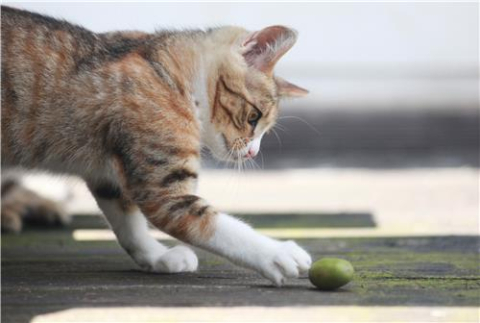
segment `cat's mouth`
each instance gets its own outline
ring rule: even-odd
[[[222,133],[223,144],[225,149],[226,155],[226,160],[229,161],[235,162],[235,161],[251,159],[255,157],[257,153],[251,148],[249,144],[246,140],[239,138],[235,139],[232,145],[229,144],[226,136]]]

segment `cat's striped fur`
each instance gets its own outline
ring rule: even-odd
[[[137,32],[121,32],[98,34],[68,23],[25,11],[2,7],[2,164],[4,168],[18,166],[78,175],[84,178],[115,232],[120,243],[139,265],[150,271],[171,272],[196,270],[196,256],[184,246],[168,250],[147,235],[144,215],[155,226],[180,240],[220,254],[239,264],[255,269],[278,284],[308,267],[309,256],[296,245],[282,243],[260,236],[244,224],[218,212],[203,199],[195,195],[201,148],[206,145],[218,159],[234,160],[254,157],[258,151],[260,139],[274,124],[278,111],[278,101],[282,96],[303,95],[306,91],[274,76],[273,69],[276,62],[295,42],[296,34],[286,27],[274,26],[255,33],[235,27],[185,31],[162,31],[152,34]]]

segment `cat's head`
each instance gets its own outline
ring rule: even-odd
[[[227,44],[218,48],[218,53],[214,54],[218,59],[215,71],[208,86],[210,111],[208,123],[205,131],[204,142],[218,160],[233,161],[252,158],[258,154],[262,137],[274,126],[278,115],[278,106],[280,99],[287,97],[297,97],[306,95],[308,91],[290,83],[274,75],[274,68],[279,59],[293,46],[296,40],[296,32],[286,27],[280,26],[273,26],[251,33],[239,28],[230,28],[217,31],[217,39]]]

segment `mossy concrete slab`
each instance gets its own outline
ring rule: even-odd
[[[324,257],[337,257],[349,260],[357,270],[354,280],[343,288],[333,292],[323,292],[314,288],[306,277],[290,281],[282,288],[274,288],[264,279],[253,272],[236,267],[220,258],[199,250],[200,268],[196,273],[169,275],[142,273],[114,241],[74,241],[71,230],[31,230],[19,235],[2,235],[2,317],[5,322],[28,322],[35,316],[68,308],[134,306],[171,307],[200,306],[204,307],[251,306],[264,306],[268,307],[295,306],[363,305],[368,306],[444,306],[466,307],[479,306],[480,296],[479,248],[480,242],[479,237],[446,236],[432,237],[311,239],[297,241],[317,259]]]

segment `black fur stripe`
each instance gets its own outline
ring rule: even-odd
[[[183,168],[179,169],[177,169],[171,172],[171,173],[164,177],[161,183],[162,186],[168,186],[174,183],[186,180],[187,179],[195,179],[198,177],[197,174],[187,169]]]
[[[202,207],[193,214],[199,217],[203,216],[206,211],[209,207],[208,205]]]
[[[19,184],[14,180],[9,179],[4,181],[1,184],[1,196],[3,197],[5,195]]]
[[[179,202],[177,202],[170,206],[169,211],[171,213],[175,212],[182,209],[190,208],[194,203],[200,199],[198,196],[192,195],[184,195],[186,196],[182,196]]]
[[[177,85],[172,76],[169,72],[160,62],[150,60],[147,62],[149,62],[153,69],[162,81],[163,80],[171,89],[178,90],[178,89]]]
[[[161,159],[153,157],[147,157],[145,161],[149,164],[155,166],[163,166],[169,163],[168,162],[168,161],[164,159]]]
[[[117,199],[121,197],[121,190],[117,186],[110,184],[103,184],[101,185],[96,187],[93,192],[95,196],[104,199]]]

